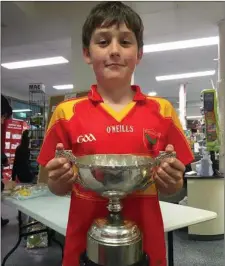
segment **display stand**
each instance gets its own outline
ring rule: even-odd
[[[39,170],[39,166],[37,162],[37,158],[41,148],[44,136],[45,127],[46,101],[46,97],[45,93],[44,88],[45,87],[41,86],[37,89],[37,88],[33,86],[29,86],[29,103],[31,111],[30,124],[30,164],[32,173],[37,177]]]

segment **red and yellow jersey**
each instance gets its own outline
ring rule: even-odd
[[[145,155],[156,157],[169,144],[173,144],[178,159],[186,165],[193,161],[193,156],[176,113],[171,104],[165,99],[154,97],[149,97],[142,94],[138,86],[131,87],[136,92],[132,102],[127,105],[124,109],[118,112],[112,109],[111,107],[104,103],[97,91],[97,87],[93,85],[87,97],[83,97],[78,99],[70,99],[59,104],[53,113],[38,160],[41,165],[46,165],[48,161],[54,157],[57,143],[63,143],[65,149],[71,149],[75,156],[94,154],[128,154]],[[143,192],[138,192],[129,197],[124,200],[124,207],[123,211],[126,218],[136,221],[144,233],[144,248],[150,257],[152,266],[159,265],[166,266],[164,236],[162,219],[158,200],[156,187],[153,186]],[[86,233],[94,218],[107,214],[106,201],[96,194],[76,185],[72,194],[71,206],[66,239],[64,262],[63,266],[78,266],[78,258],[73,254],[78,254],[85,249],[86,243]]]

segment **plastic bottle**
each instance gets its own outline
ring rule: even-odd
[[[208,153],[205,148],[203,151],[203,158],[201,160],[201,176],[211,176],[213,175],[212,162]]]

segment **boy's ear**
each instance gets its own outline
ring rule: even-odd
[[[87,64],[92,64],[92,63],[89,50],[88,48],[83,48],[83,55],[84,59]]]
[[[138,51],[137,60],[137,64],[139,64],[143,56],[143,48],[140,48]]]

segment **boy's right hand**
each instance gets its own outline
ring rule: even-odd
[[[74,173],[73,166],[69,161],[69,160],[63,157],[59,158],[54,158],[47,163],[46,168],[48,172],[48,177],[50,182],[55,184],[53,185],[54,189],[52,190],[63,191],[67,190],[75,183],[76,179],[76,173]],[[56,147],[56,150],[63,150],[64,148],[63,144],[59,143]],[[60,193],[55,193],[58,194],[62,194]]]

